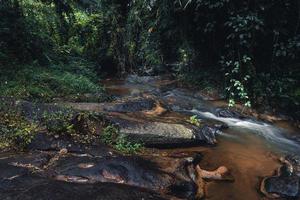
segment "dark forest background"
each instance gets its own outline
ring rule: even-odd
[[[57,96],[77,95],[83,93],[99,93],[104,90],[98,82],[99,77],[109,76],[121,77],[129,73],[137,73],[143,75],[159,75],[167,72],[183,83],[198,88],[221,88],[229,102],[229,106],[234,106],[237,102],[249,107],[263,106],[288,112],[295,117],[299,117],[300,87],[299,81],[300,71],[300,2],[295,0],[106,0],[0,0],[0,67],[1,75],[0,95],[48,101]]]

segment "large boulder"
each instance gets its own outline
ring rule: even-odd
[[[268,196],[277,197],[289,197],[287,198],[295,197],[299,196],[299,182],[300,180],[298,176],[296,176],[292,175],[294,176],[286,176],[270,177],[264,180],[264,191],[268,193]]]
[[[119,129],[120,134],[126,135],[129,140],[136,142],[141,142],[147,146],[165,147],[172,146],[181,146],[189,144],[216,144],[216,135],[220,129],[215,127],[205,125],[201,127],[196,126],[188,124],[173,123],[169,123],[158,121],[138,121],[119,118],[111,118],[111,120]]]
[[[157,158],[149,156],[145,158],[134,156],[112,156],[98,157],[65,155],[65,156],[60,158],[53,166],[48,168],[47,170],[51,171],[54,178],[62,181],[91,183],[100,182],[111,182],[130,185],[155,190],[166,188],[179,180],[186,181],[190,180],[184,169],[186,163],[187,165],[189,161],[183,162],[185,160],[176,159],[172,159],[165,158],[158,161],[154,160]],[[162,167],[172,163],[172,170]],[[176,176],[178,172],[182,176]],[[173,172],[172,175],[169,173]]]
[[[74,192],[82,198],[85,193],[85,198],[94,199],[118,199],[121,197],[127,199],[144,199],[161,199],[162,195],[159,195],[152,191],[157,191],[167,195],[175,196],[186,199],[194,199],[198,187],[195,181],[196,173],[194,166],[193,157],[177,159],[165,157],[147,156],[142,157],[114,155],[112,156],[92,156],[85,154],[69,154],[67,150],[62,150],[58,153],[52,152],[33,153],[20,155],[0,155],[0,167],[1,171],[0,180],[0,195],[1,199],[19,199],[20,193],[23,199],[64,199],[55,193],[61,192],[62,197],[69,198]],[[109,187],[103,186],[110,186],[117,194],[110,194]],[[129,190],[133,194],[127,194]],[[61,191],[59,188],[65,188]],[[97,193],[93,195],[92,191]],[[91,191],[87,193],[87,189]],[[147,198],[146,194],[150,195]],[[156,198],[150,198],[151,196]]]

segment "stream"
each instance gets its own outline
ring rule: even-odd
[[[196,91],[174,87],[174,83],[158,78],[158,80],[133,80],[122,81],[110,80],[104,81],[107,91],[118,98],[126,96],[138,95],[146,93],[152,93],[158,96],[163,96],[171,105],[173,112],[176,112],[178,116],[174,117],[173,120],[187,120],[190,116],[197,115],[198,119],[218,121],[228,124],[229,128],[221,132],[218,136],[218,142],[216,146],[212,147],[192,147],[176,149],[160,150],[162,152],[174,153],[183,152],[204,152],[204,158],[201,164],[204,168],[213,170],[222,165],[227,166],[235,177],[235,181],[231,183],[226,182],[220,183],[212,182],[208,182],[206,199],[216,200],[221,199],[261,199],[262,195],[258,192],[261,179],[266,176],[271,176],[276,168],[281,164],[274,158],[290,154],[300,155],[300,144],[291,139],[296,134],[295,129],[289,128],[288,122],[283,122],[277,126],[267,122],[264,122],[254,118],[244,119],[240,119],[228,117],[219,117],[216,113],[218,106],[225,104],[224,101],[208,100]]]

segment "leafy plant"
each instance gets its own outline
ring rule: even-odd
[[[75,133],[74,125],[72,122],[72,121],[74,117],[74,113],[71,111],[66,111],[68,110],[64,111],[52,112],[49,113],[45,112],[43,118],[43,122],[45,125],[48,131],[53,134],[60,135],[65,134],[70,135],[74,133]]]
[[[112,145],[113,145],[115,141],[118,136],[118,129],[114,126],[110,125],[106,127],[103,130],[103,132],[101,138],[102,136],[102,141],[107,144]]]
[[[127,137],[124,135],[120,134],[118,129],[114,126],[113,125],[109,125],[103,129],[102,137],[102,141],[112,146],[119,151],[124,153],[131,154],[137,153],[141,151],[143,147],[144,146],[140,143],[135,143],[128,141]]]
[[[190,123],[196,126],[200,126],[201,122],[201,120],[197,118],[197,115],[194,115],[190,117],[188,121]]]
[[[125,135],[121,135],[117,137],[116,142],[114,147],[119,151],[122,151],[120,152],[131,154],[140,152],[143,147],[143,145],[139,143],[135,143],[129,142]]]

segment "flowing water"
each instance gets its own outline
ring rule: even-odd
[[[176,88],[176,84],[171,81],[158,79],[151,81],[129,81],[109,80],[103,81],[106,88],[109,93],[117,97],[140,95],[145,93],[149,93],[167,102],[171,105],[172,111],[159,119],[164,118],[167,120],[186,121],[191,115],[197,115],[200,120],[207,121],[219,121],[227,124],[230,127],[218,136],[218,144],[213,147],[202,146],[179,149],[167,149],[159,150],[160,153],[166,153],[170,154],[184,152],[203,152],[204,157],[200,164],[202,168],[212,170],[223,165],[229,168],[235,179],[235,182],[206,182],[206,199],[240,199],[245,200],[262,199],[263,197],[259,192],[259,183],[263,177],[272,175],[279,166],[278,157],[288,154],[300,154],[300,144],[289,138],[292,136],[297,136],[297,129],[292,129],[284,123],[277,123],[282,126],[277,126],[252,118],[242,119],[218,117],[216,114],[216,107],[213,101],[204,101],[203,96],[195,91],[188,91],[190,90]]]

